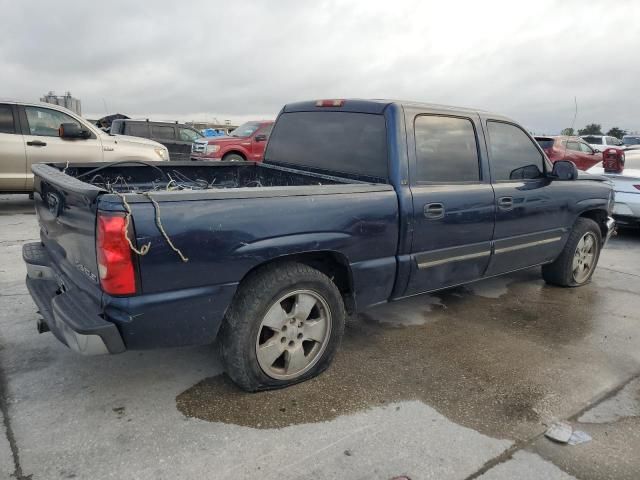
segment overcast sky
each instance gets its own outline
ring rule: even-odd
[[[116,112],[155,119],[239,120],[274,117],[283,104],[296,100],[326,98],[396,98],[482,108],[510,115],[535,133],[554,133],[572,124],[575,96],[578,103],[577,128],[592,122],[640,131],[640,1],[461,1],[372,1],[183,1],[30,1],[0,0],[0,97],[34,100],[51,89],[60,94],[67,90],[82,100],[84,116],[94,118]]]

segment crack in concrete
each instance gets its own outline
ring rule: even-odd
[[[597,269],[600,269],[610,271],[616,273],[627,275],[640,278],[640,275],[638,274],[631,273],[617,270],[615,269],[599,266],[598,265]]]
[[[537,440],[544,435],[546,429],[541,432],[532,436],[527,439],[515,443],[499,455],[490,459],[478,470],[465,478],[464,480],[474,480],[498,465],[506,462],[512,459],[513,455],[519,451],[531,446]],[[630,383],[640,378],[640,371],[613,388],[594,398],[586,405],[574,413],[565,418],[569,421],[576,421],[582,414],[614,396]]]
[[[9,409],[7,400],[8,394],[8,382],[2,365],[0,362],[0,412],[2,413],[5,432],[5,434],[9,444],[13,459],[14,467],[14,473],[11,475],[18,480],[31,480],[32,475],[24,475],[20,462],[19,454],[19,450],[9,416]]]

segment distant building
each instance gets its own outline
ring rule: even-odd
[[[79,115],[81,115],[81,101],[78,99],[72,97],[70,92],[67,91],[64,95],[58,96],[52,91],[43,96],[40,101],[47,103],[58,105],[66,108],[74,112]]]

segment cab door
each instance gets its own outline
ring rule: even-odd
[[[17,108],[11,104],[0,104],[0,191],[24,191],[26,188],[26,183],[27,169],[25,147],[23,137],[18,126]]]
[[[486,275],[496,275],[544,263],[555,259],[562,249],[568,235],[571,220],[568,208],[572,201],[572,191],[570,182],[555,182],[546,174],[550,168],[539,146],[520,126],[506,121],[488,118],[486,122],[488,149],[492,181],[496,199],[496,217],[494,239],[494,252]]]
[[[46,107],[25,105],[20,107],[23,126],[24,140],[24,147],[26,151],[27,165],[27,188],[31,190],[33,183],[33,175],[31,171],[31,165],[35,163],[50,162],[62,163],[67,162],[91,162],[103,160],[103,149],[102,144],[96,133],[90,130],[91,136],[87,138],[77,139],[63,139],[59,137],[58,129],[62,123],[75,123],[81,128],[87,130],[86,126],[77,119],[63,112]]]
[[[271,132],[273,128],[273,124],[269,124],[262,127],[255,132],[252,138],[251,145],[251,160],[261,161],[263,158],[265,149]]]
[[[456,116],[434,112],[413,114],[408,110],[406,117],[413,212],[412,216],[413,228],[411,253],[412,261],[411,274],[404,296],[412,295],[477,280],[483,276],[490,260],[495,210],[495,198],[486,167],[486,153],[482,139],[482,131],[478,115]]]

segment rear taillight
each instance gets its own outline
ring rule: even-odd
[[[127,240],[126,221],[124,214],[99,214],[97,220],[96,245],[99,276],[102,288],[106,293],[116,295],[131,295],[136,293],[135,269],[133,264],[132,253]]]

